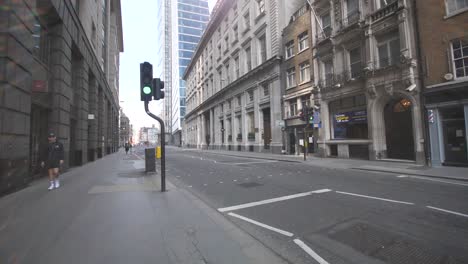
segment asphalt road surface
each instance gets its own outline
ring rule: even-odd
[[[187,189],[288,261],[297,264],[306,263],[337,264],[341,263],[442,264],[457,264],[468,263],[468,182],[439,182],[412,178],[401,175],[317,167],[302,163],[248,158],[190,150],[167,148],[167,178],[179,187]],[[142,149],[136,149],[137,154],[142,154]]]

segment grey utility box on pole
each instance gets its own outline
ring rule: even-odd
[[[155,172],[156,170],[156,166],[155,149],[153,148],[146,148],[145,151],[145,171],[148,172]]]

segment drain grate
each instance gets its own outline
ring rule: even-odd
[[[249,188],[262,186],[264,185],[256,182],[248,182],[239,184],[238,185],[245,188]]]
[[[368,256],[379,259],[390,264],[458,264],[467,263],[458,260],[451,256],[440,254],[413,240],[407,239],[400,235],[386,231],[365,223],[357,223],[347,228],[329,233],[329,237],[335,240],[347,245]]]

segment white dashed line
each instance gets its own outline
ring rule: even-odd
[[[447,210],[440,208],[430,206],[426,206],[426,207],[431,209],[440,211],[456,215],[464,217],[468,217],[468,215],[466,214],[461,213],[453,211]]]
[[[360,197],[379,200],[390,202],[404,204],[410,205],[414,205],[414,203],[400,201],[388,199],[376,197],[363,195],[359,194],[344,192],[336,191],[336,193],[338,193],[342,194],[355,196]]]
[[[237,182],[237,180],[233,180],[233,182]]]
[[[314,251],[303,242],[302,240],[298,239],[294,239],[294,242],[319,263],[322,264],[330,264],[321,257]]]
[[[400,175],[396,177],[400,178],[406,178],[409,176],[405,175]]]
[[[187,187],[192,188],[192,186],[190,185]]]
[[[291,199],[307,196],[314,194],[326,193],[332,191],[329,189],[323,189],[319,190],[301,193],[285,196],[269,199],[243,204],[227,207],[223,208],[219,208],[218,211],[222,212],[226,212],[231,211],[247,208],[270,203],[278,202]]]
[[[267,229],[278,233],[289,237],[291,237],[294,235],[291,233],[280,229],[264,224],[259,222],[243,216],[233,213],[228,213],[228,215],[232,216],[256,225]]]
[[[204,184],[204,186],[207,186],[207,184]]]

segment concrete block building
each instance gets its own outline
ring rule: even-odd
[[[118,99],[119,87],[119,53],[123,51],[123,44],[120,1],[113,0],[88,1],[84,0],[21,0],[17,1],[2,1],[0,12],[0,194],[24,185],[40,172],[39,163],[42,158],[41,154],[47,145],[47,133],[53,130],[66,149],[65,167],[80,165],[116,151],[119,139],[118,127],[119,115]]]

